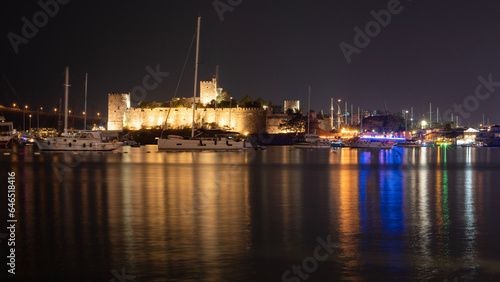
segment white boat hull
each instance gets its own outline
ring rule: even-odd
[[[158,150],[176,150],[180,151],[207,150],[226,151],[239,150],[243,150],[248,148],[248,147],[245,141],[224,140],[208,139],[204,140],[188,139],[178,139],[174,138],[170,139],[163,139],[159,138],[158,141]]]
[[[297,143],[292,146],[297,149],[330,149],[331,147],[331,145],[308,143]]]
[[[124,144],[121,142],[104,142],[93,140],[85,140],[72,138],[58,137],[51,137],[44,140],[35,140],[36,143],[39,149],[45,151],[111,151],[116,149],[122,146]]]

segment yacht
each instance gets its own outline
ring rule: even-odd
[[[222,133],[207,137],[203,137],[200,135],[195,136],[195,105],[193,105],[192,110],[192,130],[191,137],[187,138],[177,135],[170,135],[164,136],[164,131],[158,139],[158,150],[163,150],[167,151],[172,150],[192,151],[203,150],[214,150],[221,151],[242,150],[247,148],[246,141],[239,136],[239,134],[233,133]],[[197,87],[198,62],[199,48],[200,26],[201,17],[198,17],[197,28],[197,41],[196,48],[195,71],[195,78],[194,87],[193,102],[196,101]],[[164,129],[165,129],[167,122],[166,120]]]
[[[37,139],[35,141],[39,149],[45,151],[111,151],[120,147],[124,144],[115,140],[104,140],[101,131],[76,131],[68,133],[65,137],[49,137]]]
[[[396,142],[400,142],[405,141],[405,138],[391,137],[376,135],[364,135],[362,136],[355,137],[349,140],[347,140],[346,145],[352,148],[366,148],[387,149],[391,149]]]
[[[102,132],[89,130],[68,132],[67,125],[67,115],[68,111],[67,109],[68,97],[69,75],[69,68],[66,67],[65,99],[65,109],[64,136],[60,137],[49,137],[36,139],[35,142],[40,150],[45,151],[109,151],[114,150],[122,146],[124,144],[115,140],[108,140],[102,136]]]
[[[489,128],[488,131],[482,132],[480,132],[476,139],[478,146],[485,147],[500,147],[500,125],[494,125]]]
[[[166,138],[158,138],[158,149],[163,150],[176,150],[187,151],[210,150],[221,151],[244,150],[251,146],[238,133],[230,132],[225,132],[218,130],[218,133],[206,134],[204,130],[194,137],[190,138],[185,138],[178,135],[167,135]]]
[[[14,136],[13,127],[13,123],[11,122],[6,122],[4,117],[0,115],[0,148],[6,148],[11,140]]]

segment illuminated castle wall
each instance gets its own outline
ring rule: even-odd
[[[167,117],[169,110],[168,125],[169,128],[176,128],[191,127],[192,119],[192,108],[177,108],[159,107],[151,109],[133,108],[130,107],[130,93],[110,93],[108,96],[108,130],[121,130],[126,127],[131,130],[135,130],[143,128],[153,128],[162,127]],[[286,114],[273,114],[272,109],[248,108],[237,108],[204,108],[196,109],[195,114],[195,121],[197,126],[215,123],[220,127],[230,128],[235,131],[242,133],[258,133],[264,130],[269,133],[283,133],[279,128],[280,123],[289,118]],[[320,121],[320,128],[324,130],[331,130],[330,119]]]
[[[128,93],[124,94],[109,93],[108,98],[108,130],[122,130],[125,126],[132,130],[143,128],[150,128],[161,127],[166,119],[170,108],[170,114],[167,121],[170,128],[176,128],[191,127],[192,119],[192,108],[177,108],[159,107],[151,109],[130,108],[130,96]],[[198,126],[204,124],[216,123],[222,127],[228,127],[235,131],[240,132],[257,133],[262,129],[266,128],[266,118],[267,110],[255,108],[238,108],[219,108],[215,109],[211,108],[200,108],[195,111],[195,121]]]

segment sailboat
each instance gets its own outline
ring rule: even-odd
[[[329,141],[327,140],[321,139],[318,135],[314,134],[310,134],[309,111],[310,113],[310,88],[309,86],[308,103],[307,130],[307,134],[305,134],[305,141],[295,143],[293,146],[298,149],[330,149],[331,145]]]
[[[187,138],[177,135],[160,136],[158,140],[158,150],[177,150],[186,151],[209,150],[223,151],[242,150],[247,148],[247,142],[236,133],[221,132],[210,137],[201,137],[201,135],[195,136],[195,108],[197,89],[198,62],[199,48],[200,27],[201,17],[198,17],[197,28],[197,35],[195,69],[194,88],[192,112],[192,126],[191,137]],[[165,120],[165,125],[168,123]]]
[[[123,143],[116,140],[104,140],[101,131],[93,130],[87,130],[68,132],[67,126],[68,120],[68,98],[69,76],[69,67],[66,67],[65,96],[65,107],[64,136],[60,137],[49,137],[36,139],[35,141],[39,149],[43,151],[111,151],[121,147]]]

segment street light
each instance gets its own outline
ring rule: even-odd
[[[32,115],[30,113],[29,118],[29,130],[28,131],[30,136],[31,134],[31,119]]]
[[[405,116],[405,134],[406,136],[407,126],[407,116],[408,112],[406,109]]]
[[[25,111],[23,111],[23,133],[25,130],[25,116],[28,106],[29,105],[25,105]]]
[[[426,129],[425,128],[427,124],[428,123],[424,120],[421,121],[422,129]]]
[[[43,109],[43,107],[40,107],[39,111],[37,113],[37,132],[38,134],[40,130],[39,127],[39,114]]]
[[[16,103],[13,103],[13,108],[16,108]]]

